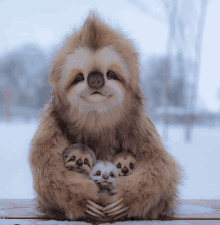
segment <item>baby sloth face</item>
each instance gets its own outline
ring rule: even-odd
[[[110,189],[113,187],[115,180],[118,176],[117,169],[112,163],[108,162],[99,161],[95,166],[94,166],[91,173],[90,174],[91,179],[94,180],[97,185],[102,189]]]
[[[63,158],[64,164],[67,169],[71,171],[76,171],[76,172],[89,174],[91,171],[95,163],[95,155],[92,150],[87,147],[87,146],[80,144],[73,144],[75,145],[70,145],[68,148],[67,147],[63,153]]]
[[[127,176],[131,174],[135,168],[136,161],[135,156],[132,155],[132,154],[125,152],[123,152],[116,156],[116,157],[114,161],[114,165],[117,167],[117,171],[119,176]]]

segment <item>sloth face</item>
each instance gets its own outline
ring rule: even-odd
[[[94,164],[92,155],[91,155],[90,151],[87,151],[83,152],[80,148],[76,149],[72,149],[67,149],[63,156],[64,164],[67,169],[71,171],[75,171],[77,172],[89,174],[91,172],[93,164]]]
[[[93,168],[91,173],[90,174],[91,179],[95,181],[99,186],[99,187],[103,189],[104,188],[109,188],[115,181],[115,180],[118,176],[117,169],[112,163],[108,162],[104,162],[100,161],[102,162],[97,163]]]
[[[134,157],[130,155],[124,155],[126,156],[121,155],[123,156],[118,156],[114,162],[114,164],[117,168],[117,169],[119,176],[127,176],[131,174],[135,168],[136,161],[135,157]]]
[[[95,52],[85,48],[79,48],[72,53],[73,54],[68,55],[64,64],[61,77],[60,84],[62,90],[67,93],[67,98],[70,105],[81,112],[87,112],[91,111],[104,112],[110,109],[117,107],[121,107],[124,100],[125,90],[125,86],[129,79],[129,75],[122,57],[112,48],[108,46],[108,47],[102,49]]]

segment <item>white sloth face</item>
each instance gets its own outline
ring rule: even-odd
[[[60,83],[62,89],[67,90],[68,94],[67,98],[71,106],[78,109],[81,112],[96,111],[100,112],[104,112],[109,109],[113,109],[115,107],[121,107],[124,99],[125,91],[125,86],[129,79],[129,75],[122,57],[111,47],[107,47],[103,49],[96,52],[91,52],[90,50],[82,48],[77,49],[74,53],[68,56],[65,63],[63,67],[62,75]]]
[[[113,183],[115,182],[115,180],[118,176],[117,169],[112,163],[108,162],[104,162],[100,161],[102,162],[97,163],[93,168],[91,173],[90,174],[91,179],[93,180],[103,188],[107,187]]]

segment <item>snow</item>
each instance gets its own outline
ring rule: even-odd
[[[168,128],[169,140],[164,142],[167,150],[170,152],[181,165],[184,171],[184,184],[180,189],[180,199],[220,199],[220,178],[219,174],[220,168],[219,160],[220,156],[220,127],[194,127],[193,132],[192,142],[188,143],[184,142],[184,127],[176,125],[173,125]],[[0,144],[0,176],[1,180],[0,191],[0,198],[21,199],[30,199],[34,197],[32,178],[28,161],[28,155],[30,148],[30,142],[38,126],[38,121],[33,120],[28,122],[23,121],[14,121],[9,123],[5,122],[0,122],[0,135],[1,139]],[[162,124],[156,124],[159,133],[162,134]]]

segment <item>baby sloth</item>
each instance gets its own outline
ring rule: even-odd
[[[64,166],[70,171],[75,171],[79,173],[82,173],[86,175],[89,175],[92,170],[92,169],[96,162],[96,157],[93,151],[90,149],[85,145],[79,143],[68,146],[64,151],[63,154],[63,158]]]
[[[118,176],[117,169],[111,162],[107,161],[98,161],[96,165],[93,168],[91,173],[90,174],[90,178],[96,183],[99,188],[99,204],[103,206],[104,207],[107,205],[111,204],[113,201],[113,197],[116,193],[115,192],[115,183],[116,179]]]
[[[136,158],[134,154],[127,152],[124,151],[116,155],[116,156],[113,161],[113,164],[117,167],[117,171],[119,176],[127,176],[131,174],[135,168],[136,162]]]

